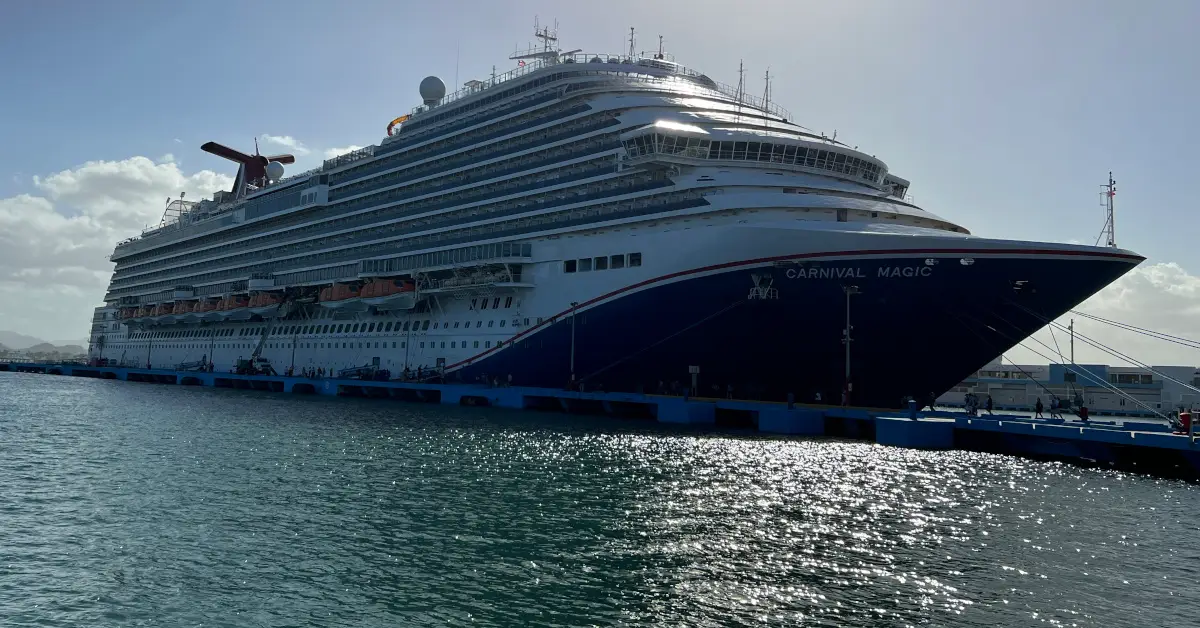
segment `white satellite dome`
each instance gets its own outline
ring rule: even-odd
[[[421,81],[419,88],[420,95],[426,104],[431,104],[441,100],[446,95],[446,88],[444,82],[439,78],[435,76],[429,76]]]
[[[272,161],[267,164],[266,169],[266,175],[269,180],[274,181],[279,181],[283,177],[285,169],[283,164],[277,161]]]

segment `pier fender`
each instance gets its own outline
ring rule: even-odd
[[[825,420],[824,413],[820,410],[795,408],[790,410],[784,407],[777,408],[766,408],[758,412],[758,429],[762,432],[780,434],[805,435],[823,435],[825,430]]]
[[[525,409],[525,400],[523,392],[512,388],[503,388],[491,390],[490,400],[491,406],[513,409]]]
[[[891,417],[881,416],[876,418],[875,431],[877,444],[918,449],[951,449],[954,445],[954,435],[955,423],[954,419],[928,418],[915,420],[904,417]]]
[[[682,399],[665,399],[657,405],[657,421],[664,423],[689,424],[699,424],[710,425],[715,424],[716,416],[716,405],[708,402],[689,402]]]

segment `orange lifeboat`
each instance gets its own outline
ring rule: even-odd
[[[171,314],[174,308],[174,303],[162,303],[155,309],[154,314],[156,316]]]
[[[152,312],[152,308],[146,306],[142,306],[137,309],[135,313],[135,317],[141,317],[150,316]]]
[[[261,307],[265,307],[278,304],[282,302],[282,297],[278,294],[263,292],[259,292],[250,297],[248,305],[253,308]]]
[[[216,309],[222,311],[226,311],[246,307],[248,303],[247,297],[240,295],[231,295],[221,300]]]
[[[205,300],[197,303],[195,312],[207,312],[216,310],[220,302],[219,300]]]
[[[411,292],[415,290],[415,285],[412,281],[406,280],[395,280],[387,279],[385,280],[375,280],[365,285],[360,292],[360,296],[364,298],[370,298],[385,297],[404,292]]]
[[[326,288],[321,291],[321,302],[338,301],[360,297],[360,290],[355,286],[343,284],[334,284],[333,286]]]
[[[185,301],[181,301],[176,303],[172,309],[172,314],[183,314],[190,313],[193,309],[194,302]]]

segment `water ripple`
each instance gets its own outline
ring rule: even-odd
[[[263,626],[355,626],[808,625],[1103,626],[1188,625],[1194,621],[1200,494],[1192,484],[975,453],[904,451],[855,442],[698,433],[644,424],[370,401],[337,400],[0,373],[0,612],[4,625]]]

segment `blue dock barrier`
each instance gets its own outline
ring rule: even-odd
[[[1200,444],[1191,436],[1172,433],[1167,424],[1144,421],[1041,419],[1015,414],[968,416],[961,412],[919,412],[914,402],[905,411],[727,399],[715,399],[614,392],[588,392],[522,387],[493,387],[477,384],[297,377],[68,364],[0,363],[0,371],[10,371],[176,385],[243,389],[298,394],[394,399],[405,401],[641,418],[670,424],[722,428],[753,429],[766,434],[798,436],[829,436],[868,440],[883,446],[923,449],[956,449],[1067,460],[1087,464],[1105,464],[1138,471],[1200,479]]]

